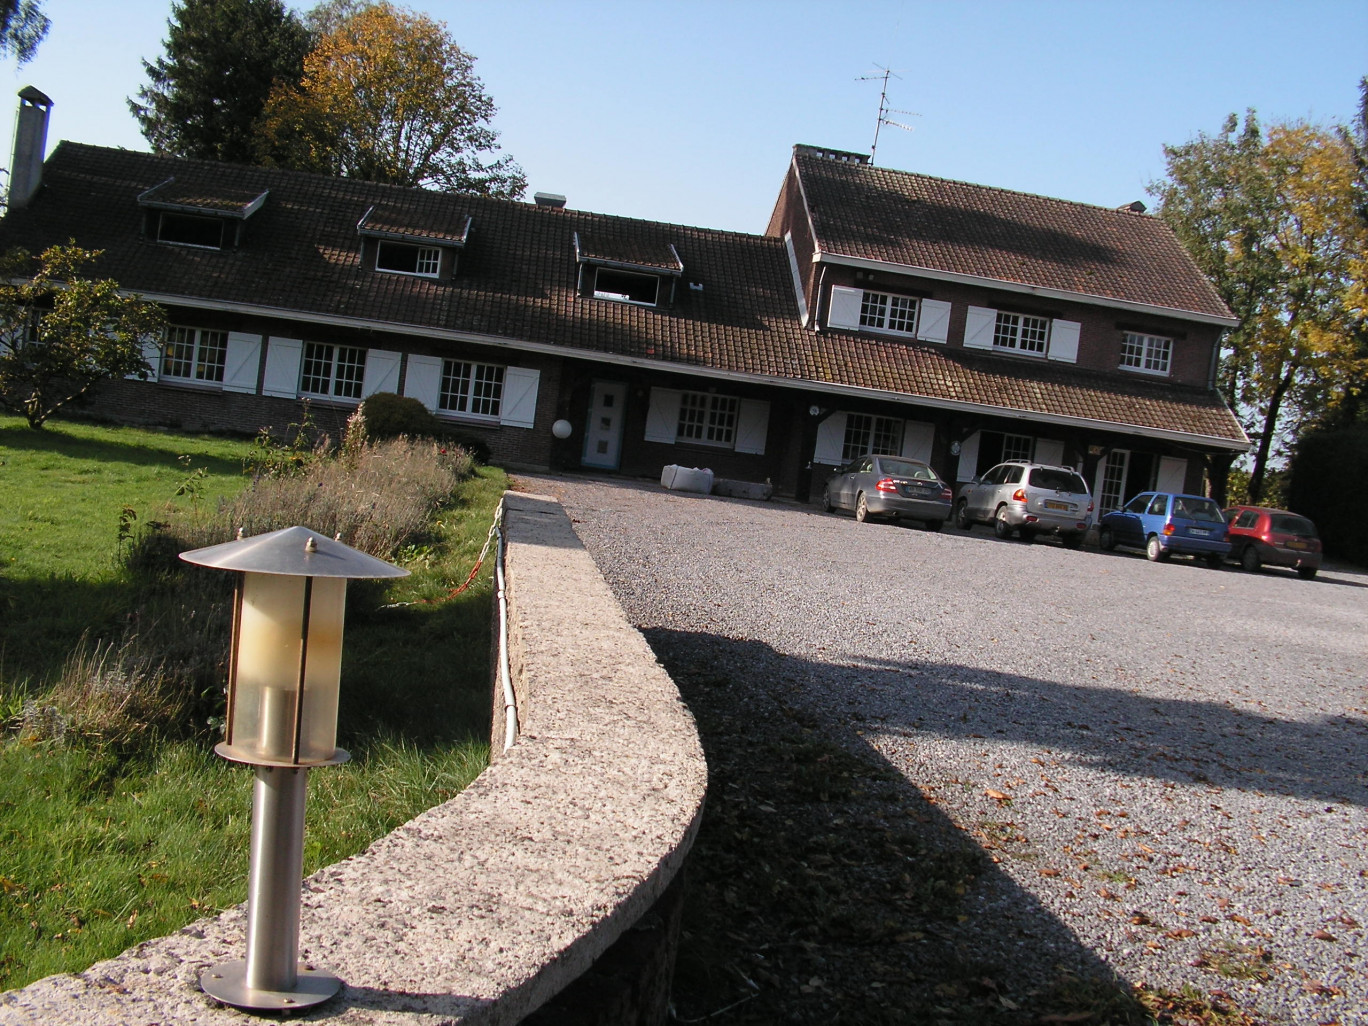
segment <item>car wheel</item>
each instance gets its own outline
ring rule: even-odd
[[[1011,538],[1013,532],[1013,528],[1006,518],[1006,505],[998,507],[996,512],[993,525],[995,535],[1000,539],[1007,539]]]
[[[1206,565],[1212,569],[1219,569],[1223,566],[1224,558],[1220,553],[1210,553],[1205,558]]]
[[[1299,577],[1309,580],[1316,576],[1318,568],[1314,567],[1299,567],[1296,571]]]
[[[961,499],[956,506],[954,515],[956,526],[963,530],[967,531],[971,529],[974,522],[970,519],[967,508],[967,499]]]
[[[1113,551],[1116,546],[1116,541],[1113,533],[1110,527],[1102,527],[1099,532],[1099,547],[1106,551]]]
[[[1082,547],[1084,539],[1084,534],[1076,532],[1074,533],[1068,533],[1061,536],[1061,542],[1065,548],[1077,550]]]
[[[939,520],[929,520],[924,522],[925,529],[929,532],[938,532],[942,529],[943,521]]]
[[[1149,560],[1153,562],[1158,562],[1165,561],[1168,557],[1168,553],[1165,551],[1156,535],[1151,535],[1148,540],[1146,547],[1146,555]]]
[[[1240,557],[1240,562],[1243,569],[1249,572],[1256,572],[1261,569],[1262,563],[1257,551],[1252,545],[1246,545],[1241,552]]]
[[[870,516],[865,495],[861,492],[857,498],[854,514],[856,520],[862,523],[867,522]]]
[[[832,512],[833,506],[829,491],[824,489],[821,500],[821,505],[824,512]]]

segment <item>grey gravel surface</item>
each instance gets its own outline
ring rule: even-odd
[[[996,864],[966,898],[961,939],[1006,969],[1007,985],[1025,986],[1061,965],[1081,970],[1102,961],[1131,982],[1228,994],[1269,1024],[1368,1023],[1368,692],[1368,573],[1333,567],[1308,583],[1285,571],[1213,570],[1181,560],[1152,565],[1141,556],[996,540],[987,529],[935,533],[825,514],[793,503],[757,503],[673,493],[645,483],[529,475],[523,486],[558,496],[634,624],[705,644],[726,640],[738,672],[774,676],[831,734],[882,757]]]

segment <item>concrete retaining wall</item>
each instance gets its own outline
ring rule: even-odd
[[[304,882],[300,957],[343,978],[341,993],[305,1019],[350,1024],[517,1024],[573,982],[654,906],[680,869],[698,826],[707,772],[692,716],[639,633],[631,627],[555,500],[510,492],[505,498],[511,647],[521,730],[519,741],[458,797],[417,817],[358,855],[320,871]],[[245,1015],[219,1005],[200,991],[197,977],[207,966],[244,955],[245,911],[239,908],[137,947],[78,974],[54,976],[0,996],[0,1024],[241,1024]]]

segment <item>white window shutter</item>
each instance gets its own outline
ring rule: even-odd
[[[1078,322],[1056,319],[1051,323],[1048,359],[1077,363],[1081,324]]]
[[[976,431],[961,443],[959,462],[956,475],[957,481],[962,482],[971,480],[976,476],[979,448],[980,432]]]
[[[997,314],[995,309],[970,306],[967,313],[963,346],[971,348],[993,349]]]
[[[401,356],[400,352],[369,349],[366,354],[363,376],[362,397],[367,397],[378,392],[397,393],[398,389]]]
[[[830,415],[818,425],[816,442],[814,450],[813,461],[818,463],[838,465],[844,462],[843,451],[847,414],[841,410]]]
[[[150,369],[148,374],[145,378],[137,373],[126,375],[131,379],[156,382],[159,378],[160,366],[164,342],[163,338],[159,337],[155,339],[145,339],[142,344],[142,355],[147,365]]]
[[[827,320],[830,327],[858,330],[860,326],[860,316],[864,290],[838,286],[833,286],[831,290],[830,306]]]
[[[1034,458],[1036,462],[1056,466],[1064,466],[1064,441],[1039,438],[1035,442]]]
[[[507,367],[504,372],[503,389],[500,407],[500,425],[529,428],[534,425],[539,385],[540,370],[518,367]]]
[[[948,333],[951,303],[943,301],[924,299],[919,302],[918,338],[939,343],[947,343]]]
[[[929,464],[931,455],[935,429],[933,424],[925,422],[907,421],[904,426],[903,442],[901,453],[903,457],[919,460]]]
[[[443,361],[439,357],[410,354],[407,359],[407,367],[404,386],[404,395],[417,399],[430,411],[436,413],[439,403]]]
[[[769,414],[769,403],[765,401],[742,399],[739,404],[736,437],[734,448],[736,452],[763,455],[765,451]]]
[[[680,390],[652,387],[650,394],[644,437],[645,441],[674,444],[677,436],[681,394]]]
[[[1164,456],[1160,459],[1156,482],[1156,491],[1180,492],[1186,492],[1185,483],[1188,461],[1184,459]]]
[[[268,341],[263,395],[295,399],[298,394],[303,344],[302,340],[272,337]]]
[[[257,391],[262,340],[260,335],[237,332],[229,332],[227,339],[223,384],[223,391],[253,394]]]

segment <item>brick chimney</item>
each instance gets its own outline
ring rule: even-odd
[[[9,208],[16,209],[24,207],[37,191],[41,183],[49,115],[53,101],[39,90],[27,85],[18,94],[20,101],[16,120],[8,199]]]

